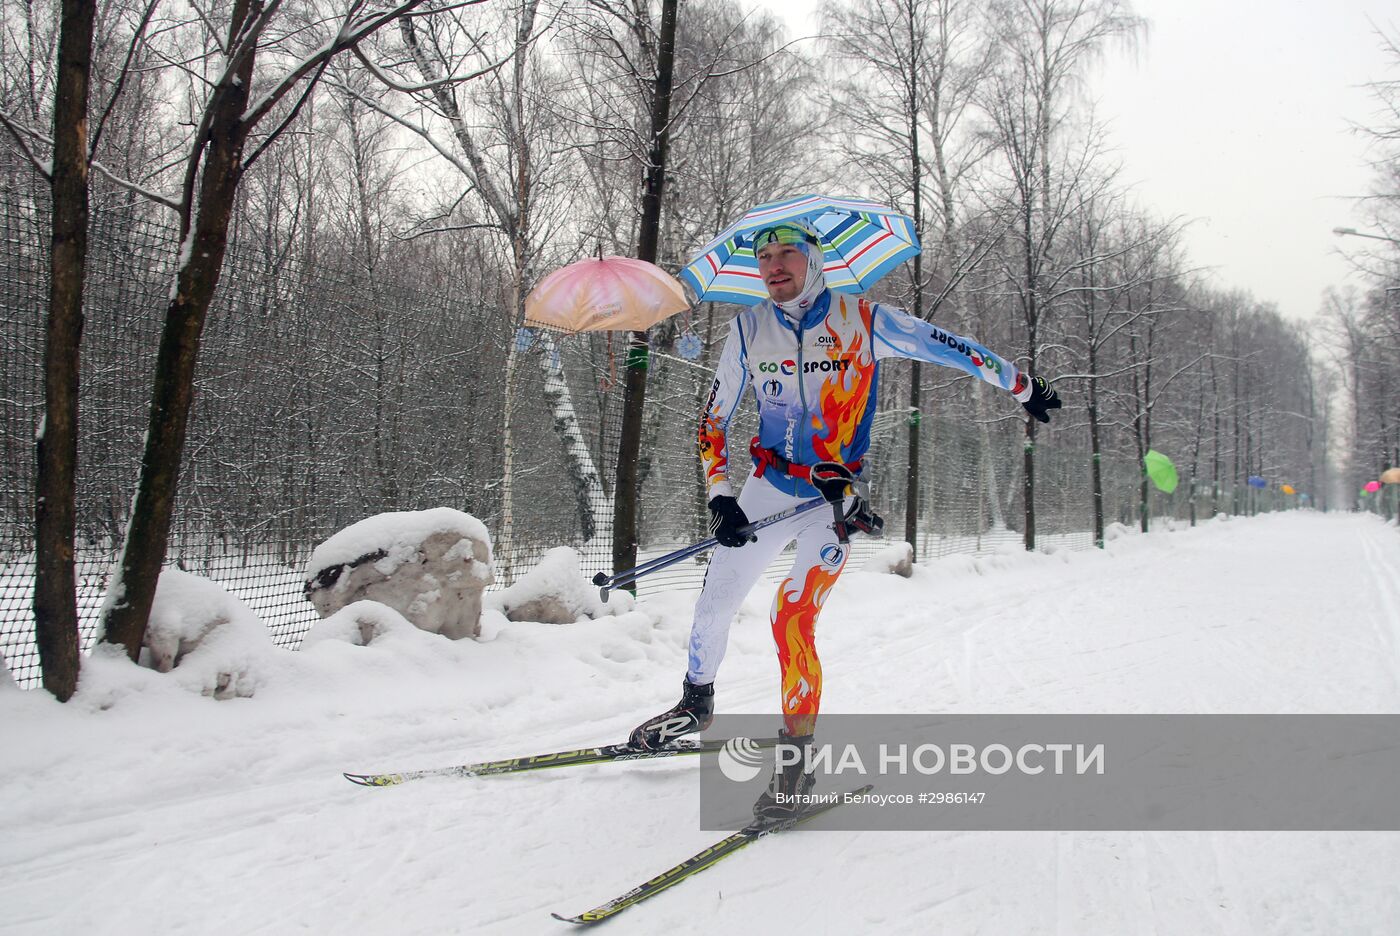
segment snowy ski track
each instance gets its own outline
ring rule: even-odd
[[[722,836],[699,830],[695,758],[367,789],[345,782],[340,771],[404,770],[612,742],[679,695],[693,592],[644,599],[636,613],[568,627],[496,623],[479,644],[414,633],[360,648],[332,642],[264,662],[256,698],[214,703],[175,686],[171,678],[98,659],[86,669],[79,697],[62,707],[40,692],[0,691],[0,933],[571,933],[549,911],[578,913],[626,890]],[[1371,515],[1288,514],[1208,522],[1195,529],[1114,538],[1106,551],[945,558],[918,568],[912,581],[849,570],[836,588],[819,627],[827,712],[1394,713],[1400,710],[1400,532]],[[1400,932],[1400,833],[861,833],[815,832],[774,836],[604,925],[607,933],[1238,934]],[[717,687],[720,712],[775,712],[777,670],[766,620],[773,587],[761,585],[743,607]]]

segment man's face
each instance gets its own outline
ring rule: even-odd
[[[790,301],[798,296],[804,287],[807,270],[807,256],[800,247],[793,244],[775,242],[764,245],[757,253],[759,272],[771,298],[776,302]]]

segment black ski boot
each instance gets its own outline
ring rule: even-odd
[[[801,749],[802,755],[798,762],[780,768],[775,765],[774,772],[767,789],[754,804],[753,811],[756,820],[762,824],[779,823],[796,817],[811,804],[804,801],[814,788],[816,780],[814,773],[805,769],[811,756],[813,735],[792,735],[784,728],[779,731],[779,746],[795,746]]]
[[[653,750],[684,735],[702,731],[709,727],[713,720],[714,706],[714,684],[694,685],[687,678],[683,684],[683,694],[677,705],[639,725],[631,734],[629,744],[647,750]]]

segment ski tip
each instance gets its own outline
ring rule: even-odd
[[[554,919],[571,924],[582,925],[588,922],[579,917],[567,917],[557,913],[551,913],[551,915]]]
[[[370,787],[379,787],[399,784],[403,782],[403,778],[399,775],[368,775],[346,773],[342,775],[349,781],[358,785]]]

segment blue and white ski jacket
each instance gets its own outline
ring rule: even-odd
[[[732,322],[701,419],[698,441],[710,497],[733,494],[728,475],[728,427],[751,382],[759,411],[759,443],[796,464],[811,465],[822,460],[853,464],[868,451],[871,422],[876,410],[878,362],[888,357],[903,357],[956,368],[1013,393],[1022,403],[1031,396],[1028,379],[1013,365],[974,342],[895,309],[827,289],[796,326],[770,300],[740,312]],[[772,470],[764,475],[777,488],[798,497],[818,497],[816,490],[806,482]]]

